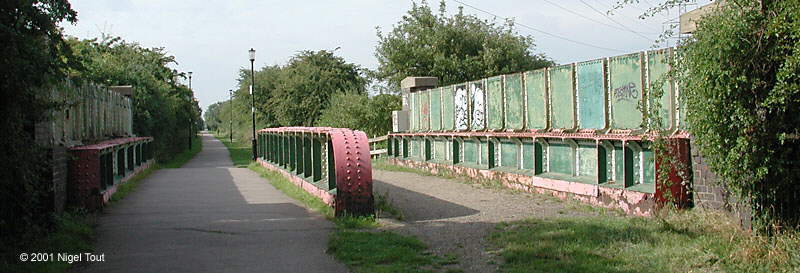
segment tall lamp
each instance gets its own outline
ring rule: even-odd
[[[256,131],[255,127],[256,127],[255,117],[254,90],[254,69],[255,51],[252,47],[249,51],[249,57],[251,64],[251,83],[250,88],[251,102],[252,124],[252,159],[255,161],[257,158],[257,146]]]

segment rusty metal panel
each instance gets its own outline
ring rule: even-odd
[[[526,104],[527,120],[527,128],[533,130],[544,130],[548,128],[548,99],[547,84],[546,69],[540,69],[540,70],[525,72],[525,79]]]
[[[643,99],[642,86],[643,80],[642,57],[642,53],[634,53],[610,58],[608,67],[609,71],[609,81],[611,120],[611,128],[619,130],[635,130],[641,128],[642,114],[638,108]]]
[[[525,118],[524,107],[525,105],[523,83],[523,75],[519,73],[504,75],[504,91],[505,97],[504,96],[505,119],[505,128],[511,130],[520,130],[524,129],[525,123]]]
[[[454,93],[453,86],[447,86],[442,89],[442,131],[451,131],[455,130],[455,112]]]
[[[503,76],[494,76],[496,77],[491,77],[486,80],[487,100],[487,126],[489,130],[495,131],[504,130],[504,109]]]
[[[657,87],[661,89],[662,95],[658,98],[649,96],[649,107],[655,105],[656,100],[660,106],[658,111],[661,122],[661,128],[665,130],[673,129],[675,124],[674,120],[675,114],[673,86],[673,82],[668,79],[667,73],[670,69],[669,65],[669,61],[671,57],[671,50],[667,49],[661,49],[647,52],[647,74],[648,90],[655,90]]]
[[[470,113],[469,102],[468,85],[464,84],[465,85],[456,85],[454,90],[455,94],[454,96],[455,116],[455,129],[459,131],[465,131],[469,129],[470,123]]]
[[[607,128],[606,97],[605,64],[604,59],[578,63],[576,70],[577,96],[578,124],[578,129],[601,130]]]
[[[372,172],[369,146],[367,137],[365,133],[360,131],[342,130],[333,130],[329,132],[333,146],[333,153],[335,162],[336,184],[337,189],[335,199],[335,213],[337,217],[346,216],[365,216],[374,214],[374,198],[372,194]]]
[[[471,124],[470,129],[474,131],[477,130],[486,130],[486,98],[485,83],[484,79],[479,81],[471,82],[469,91],[470,97]]]
[[[574,130],[576,127],[575,95],[574,76],[574,64],[569,64],[555,67],[548,69],[550,89],[550,97],[551,107],[550,115],[552,128],[562,130]]]
[[[431,123],[430,90],[419,91],[420,107],[420,131],[428,131],[432,128],[430,127]]]
[[[442,128],[442,95],[441,97],[442,92],[442,88],[434,88],[429,91],[430,101],[430,107],[429,105],[430,113],[430,131],[440,131]]]

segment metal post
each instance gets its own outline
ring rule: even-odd
[[[192,147],[192,126],[191,117],[189,120],[189,131],[188,148],[191,149]],[[191,92],[192,90],[192,84],[191,86],[192,80],[192,71],[188,72],[189,82],[189,88]]]
[[[249,51],[250,55],[251,67],[251,84],[250,88],[251,102],[252,124],[252,159],[255,160],[257,159],[257,142],[255,129],[256,125],[255,118],[255,114],[254,107],[255,109],[254,98],[254,69],[255,51],[252,47]]]
[[[233,141],[233,135],[232,126],[233,120],[232,101],[232,89],[229,89],[229,114],[230,112],[229,119],[229,132],[230,142],[232,145]]]

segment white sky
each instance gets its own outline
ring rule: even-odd
[[[228,89],[235,89],[238,68],[249,67],[247,49],[256,48],[256,68],[266,65],[283,64],[298,51],[342,48],[335,53],[349,61],[374,70],[378,64],[373,51],[377,43],[376,26],[388,33],[412,5],[411,0],[378,1],[374,0],[304,1],[209,0],[205,1],[171,0],[73,0],[71,5],[78,13],[77,25],[63,24],[66,34],[83,38],[94,38],[103,33],[119,36],[128,41],[135,41],[146,47],[163,47],[178,60],[177,70],[193,72],[192,86],[203,110],[210,104],[227,99]],[[518,23],[592,45],[624,51],[612,51],[578,44],[549,36],[521,26],[516,27],[519,33],[533,36],[537,45],[536,52],[543,52],[560,64],[617,55],[648,49],[661,32],[663,23],[676,17],[677,13],[644,20],[636,19],[637,15],[661,0],[642,0],[640,4],[629,7],[609,17],[635,31],[643,33],[646,39],[626,30],[602,15],[592,10],[579,0],[495,0],[491,1],[458,0],[499,16],[515,18]],[[615,0],[582,0],[602,12],[608,11]],[[492,16],[465,6],[464,12],[491,20]],[[448,10],[453,13],[460,4],[448,0]],[[438,0],[430,0],[431,6],[438,11]],[[554,6],[551,2],[574,12],[574,14]],[[705,4],[709,0],[699,0],[698,4]],[[581,18],[576,13],[592,19]]]

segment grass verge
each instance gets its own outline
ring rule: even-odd
[[[80,253],[93,252],[93,247],[91,241],[94,235],[94,231],[91,226],[91,215],[81,211],[73,211],[56,216],[54,231],[49,233],[48,235],[30,244],[28,248],[24,250],[29,260],[26,262],[19,262],[19,258],[23,253],[12,253],[14,262],[7,264],[0,261],[0,272],[67,272],[71,264],[63,261],[58,261],[58,253],[76,254]],[[37,257],[48,259],[48,261],[36,262],[29,261],[35,257],[31,253],[53,253],[53,256]]]
[[[198,153],[202,150],[202,141],[200,137],[196,137],[192,139],[192,148],[187,150],[183,150],[182,152],[178,154],[170,160],[166,162],[163,162],[159,164],[161,168],[179,168],[181,167],[190,160]]]
[[[233,162],[234,166],[238,168],[249,168],[251,162],[252,154],[252,150],[251,143],[243,143],[235,139],[232,144],[229,139],[218,135],[215,135],[216,138],[222,142],[227,148],[229,152],[230,157]]]
[[[800,238],[796,232],[786,232],[769,238],[741,230],[734,220],[717,212],[696,209],[687,211],[669,211],[656,218],[628,217],[609,215],[599,215],[590,217],[533,219],[499,224],[494,232],[490,235],[489,240],[498,250],[504,261],[500,269],[505,272],[800,272]]]

